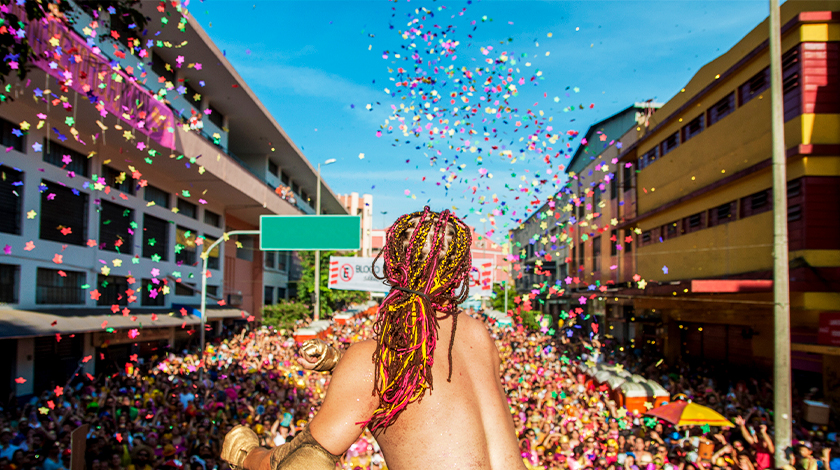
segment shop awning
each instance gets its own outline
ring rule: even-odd
[[[150,308],[134,308],[126,317],[119,312],[114,313],[108,308],[67,308],[24,310],[7,307],[0,307],[0,339],[5,339],[44,336],[57,334],[61,335],[98,331],[108,328],[120,329],[159,328],[189,326],[201,323],[195,306],[174,306],[178,309]],[[207,308],[207,321],[229,318],[242,318],[250,315],[246,312],[231,308]]]

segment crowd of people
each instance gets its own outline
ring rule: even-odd
[[[249,327],[237,332],[229,331],[206,348],[206,372],[200,376],[198,354],[172,351],[127,364],[119,373],[91,378],[84,374],[33,397],[13,400],[0,411],[0,469],[70,469],[72,431],[88,424],[84,459],[88,470],[228,469],[219,458],[223,436],[236,424],[249,424],[266,447],[279,446],[301,431],[317,410],[328,385],[330,375],[302,370],[295,360],[297,350],[291,331]],[[765,383],[747,378],[720,385],[700,371],[683,365],[670,370],[654,357],[624,353],[611,345],[552,336],[518,327],[502,326],[484,317],[502,358],[501,376],[526,465],[531,469],[664,470],[762,470],[772,467],[774,447],[769,409],[773,395]],[[736,423],[735,429],[676,429],[663,422],[631,414],[616,405],[604,390],[579,372],[579,363],[595,360],[620,363],[634,372],[657,379],[672,393],[715,408]],[[840,470],[836,433],[797,422],[794,447],[789,450],[790,470]],[[388,468],[374,437],[367,430],[340,460],[341,469],[380,470]],[[339,349],[374,335],[370,318],[334,326],[330,338]]]

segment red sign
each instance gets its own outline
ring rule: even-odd
[[[836,346],[840,346],[840,312],[824,312],[820,314],[818,338],[818,344],[823,345]]]

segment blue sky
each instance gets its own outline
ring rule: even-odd
[[[400,132],[375,136],[381,125],[391,114],[391,105],[408,104],[395,89],[390,70],[408,63],[395,59],[393,54],[412,41],[400,37],[416,8],[425,7],[436,14],[421,22],[429,32],[436,25],[454,25],[456,29],[445,37],[459,41],[456,59],[447,58],[444,63],[472,69],[483,65],[481,61],[505,51],[518,58],[522,77],[533,77],[537,69],[543,73],[537,81],[524,83],[508,101],[522,116],[527,110],[542,111],[556,132],[578,131],[581,135],[592,124],[638,101],[654,99],[663,103],[681,89],[701,66],[725,52],[767,16],[767,1],[607,1],[474,1],[470,2],[412,1],[192,1],[189,7],[194,16],[313,164],[335,157],[337,162],[322,169],[324,178],[336,193],[360,192],[374,194],[374,227],[384,227],[403,213],[418,210],[427,203],[435,209],[453,208],[473,226],[491,228],[486,214],[502,208],[506,214],[496,216],[492,238],[499,242],[521,216],[527,201],[553,194],[548,168],[557,174],[564,155],[547,166],[538,155],[525,152],[515,163],[490,151],[458,154],[437,142],[433,150],[425,138],[405,137]],[[497,130],[483,147],[495,143],[516,152],[524,147],[513,127],[513,118],[507,124],[473,121],[476,130],[489,126]],[[448,189],[436,183],[453,171],[459,178]],[[520,191],[536,178],[549,181],[536,187],[540,193]],[[574,149],[580,138],[560,141]],[[436,88],[446,91],[454,84],[437,82]],[[494,47],[488,57],[482,54],[481,47]]]

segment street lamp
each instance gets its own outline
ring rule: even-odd
[[[315,262],[314,285],[314,321],[319,320],[320,308],[320,250],[315,250]],[[321,167],[322,163],[318,163],[317,168],[316,206],[316,215],[321,215]],[[334,163],[336,159],[332,158],[323,162],[324,166]]]

